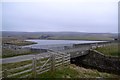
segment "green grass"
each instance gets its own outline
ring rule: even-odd
[[[24,46],[28,45],[37,44],[36,42],[25,41],[21,40],[15,40],[17,41],[6,42],[6,44],[15,45],[20,46]]]
[[[28,61],[23,61],[14,63],[10,63],[2,64],[2,69],[4,70],[5,69],[9,69],[7,70],[19,67],[32,63],[32,60],[26,60]]]
[[[37,78],[46,78],[44,79],[51,78],[94,78],[98,77],[107,78],[118,78],[119,77],[120,79],[120,76],[116,75],[103,72],[100,72],[96,70],[92,69],[86,69],[82,67],[80,67],[70,64],[69,66],[64,68],[62,67],[58,68],[53,72],[49,71],[39,75],[37,75]],[[22,66],[32,63],[29,59],[28,61],[24,61],[15,63],[10,63],[4,64],[2,65],[3,69],[7,69],[8,70]],[[10,74],[14,74],[14,73],[23,71],[29,68],[26,68],[26,69],[19,70],[8,73]],[[25,73],[14,77],[15,78],[19,78],[19,77],[30,73],[32,72],[27,72],[29,73]],[[32,75],[28,77],[28,78],[32,78]],[[29,67],[30,70],[30,68],[31,68],[33,67]],[[39,64],[38,66],[40,66]]]
[[[38,44],[36,42],[26,41],[23,39],[11,38],[7,37],[9,38],[2,38],[2,43],[5,44],[9,44],[13,45],[22,46],[34,44]]]
[[[30,52],[32,51],[25,52],[18,54],[17,55],[16,51],[8,49],[3,49],[2,56],[2,58],[7,58],[11,57],[24,55],[35,54],[35,52]]]
[[[100,47],[96,49],[97,51],[101,52],[106,55],[111,56],[120,56],[120,52],[118,48],[119,47],[117,43],[113,43],[113,44],[103,47]]]
[[[100,72],[94,69],[86,69],[82,67],[74,66],[76,65],[71,65],[71,68],[77,71],[78,71],[79,74],[78,74],[77,78],[97,78],[95,77],[107,78],[120,77],[120,76],[116,75],[103,72]]]
[[[14,74],[19,72],[25,71],[25,70],[32,69],[32,66],[27,67],[22,69],[20,69],[13,71],[12,72],[8,70],[14,69],[15,68],[21,67],[29,64],[32,64],[32,60],[22,61],[21,62],[16,62],[16,63],[6,63],[6,64],[2,64],[2,69],[4,71],[5,69],[9,71],[7,73],[8,75]],[[14,76],[14,78],[17,78],[33,72],[27,72],[27,73],[24,73],[20,75]],[[44,64],[39,63],[39,60],[36,61],[37,62],[37,65],[36,66],[40,66]],[[40,61],[46,61],[47,60],[47,58],[42,59]],[[39,64],[38,63],[39,63]],[[31,77],[31,76],[30,77]]]
[[[99,77],[104,78],[116,78],[120,77],[120,76],[116,75],[103,72],[100,72],[96,70],[92,69],[86,69],[82,67],[80,67],[73,65],[68,66],[70,67],[64,68],[59,68],[53,73],[49,71],[44,73],[37,76],[39,78],[95,78]]]
[[[26,60],[28,61],[24,61],[13,63],[8,63],[2,64],[2,68],[5,69],[11,69],[19,67],[32,63],[32,60]],[[41,61],[45,61],[49,58],[44,58],[40,60],[37,60],[37,62]],[[39,66],[43,64],[38,65],[37,63],[37,66]]]
[[[87,36],[86,38],[86,36],[82,37],[78,36],[56,36],[54,37],[49,37],[48,39],[63,40],[112,40],[112,38],[102,37],[104,38],[98,37],[91,37]]]
[[[39,75],[36,76],[39,78],[72,78],[70,77],[74,78],[78,76],[76,75],[80,74],[75,70],[68,67],[66,68],[59,68],[54,71],[56,72],[53,72],[49,71]]]
[[[9,75],[17,73],[25,70],[32,69],[32,66],[25,68],[19,70],[18,68],[18,70],[10,71],[9,70],[20,67],[27,65],[32,63],[32,60],[26,60],[28,61],[23,61],[14,63],[10,63],[2,64],[2,68],[3,72],[5,69],[8,70],[7,74]],[[28,74],[29,73],[25,73],[17,76],[14,76],[14,78],[17,78],[23,75]]]
[[[35,42],[25,41],[25,40],[14,38],[3,38],[2,40],[2,44],[6,44],[20,46],[24,46],[34,44],[38,44]],[[5,48],[3,48],[2,51],[2,56],[0,56],[0,57],[5,58],[17,56],[23,55],[34,54],[36,53],[30,51],[26,52],[22,52],[22,50],[20,54],[19,51]]]
[[[19,42],[13,43],[13,45],[22,46],[30,45],[34,44],[38,44],[35,42],[26,41],[23,41]]]

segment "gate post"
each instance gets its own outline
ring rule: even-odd
[[[51,57],[51,71],[54,72],[55,70],[55,54],[52,54]]]
[[[34,78],[36,78],[36,57],[34,57],[32,61],[32,73]]]

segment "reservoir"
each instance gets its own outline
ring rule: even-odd
[[[107,41],[92,41],[78,40],[43,40],[37,39],[34,39],[30,40],[25,40],[28,41],[36,42],[38,44],[27,45],[29,46],[22,46],[25,47],[29,47],[39,49],[46,49],[59,50],[63,50],[64,48],[64,46],[69,46],[70,48],[74,45],[72,44],[81,44],[90,43],[94,43],[105,42]]]

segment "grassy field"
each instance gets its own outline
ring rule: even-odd
[[[51,71],[49,71],[39,75],[37,75],[37,78],[47,78],[45,79],[50,78],[99,78],[97,77],[101,78],[99,77],[106,78],[118,78],[119,77],[120,79],[120,76],[116,75],[103,72],[100,72],[96,70],[92,69],[84,69],[86,68],[75,66],[77,65],[70,64],[68,67],[64,68],[57,68],[53,74]],[[28,60],[30,61],[25,61],[14,63],[3,64],[2,66],[4,71],[4,69],[5,69],[9,70],[15,68],[25,65],[32,63],[32,61]],[[18,72],[16,71],[15,71],[10,74],[13,74],[14,72]],[[29,78],[33,77],[31,76],[29,77],[27,78]],[[21,76],[17,76],[15,77],[19,77]],[[31,66],[30,68],[32,68]],[[23,70],[25,70],[24,68]],[[25,75],[24,73],[23,75]]]
[[[100,72],[96,70],[92,69],[86,69],[82,67],[80,67],[73,65],[71,65],[66,68],[60,68],[56,70],[53,74],[49,71],[40,75],[36,76],[39,78],[99,78],[97,77],[101,78],[99,77],[104,78],[116,78],[120,76],[112,74],[111,74],[103,72]]]
[[[11,38],[2,38],[2,43],[4,44],[8,44],[20,46],[30,45],[33,44],[38,44],[35,42],[26,41],[23,39]]]
[[[26,41],[22,39],[12,38],[14,37],[10,38],[3,38],[2,40],[2,44],[14,45],[18,46],[22,46],[34,44],[38,44],[35,42]],[[34,53],[30,51],[26,52],[22,52],[21,50],[21,54],[19,51],[13,49],[3,48],[2,51],[2,56],[0,56],[0,57],[4,58],[18,56],[23,55],[34,54]]]
[[[23,61],[14,63],[10,63],[2,64],[2,69],[4,70],[5,69],[9,69],[7,70],[15,68],[26,65],[32,63],[32,61],[30,60],[26,60],[28,61]]]
[[[33,42],[21,40],[16,40],[14,41],[6,42],[6,44],[15,45],[20,46],[24,46],[34,44],[38,44],[35,42]]]
[[[8,43],[10,44],[20,46],[24,46],[34,44],[38,44],[36,42],[24,41],[21,40],[17,41],[19,40],[12,42]]]
[[[74,40],[72,39],[76,40],[74,39],[79,40],[113,40],[113,38],[117,37],[117,34],[113,33],[95,33],[81,32],[18,32],[10,31],[12,32],[7,31],[3,31],[3,33],[2,31],[3,37],[11,38],[15,37],[13,38],[26,39],[69,39]]]
[[[103,38],[99,37],[91,37],[87,36],[86,38],[86,36],[82,37],[78,36],[56,36],[54,37],[49,37],[48,39],[63,40],[112,40],[112,38],[104,37]]]
[[[113,43],[113,44],[103,47],[97,48],[96,50],[103,53],[103,54],[111,56],[120,56],[119,45],[117,43]]]
[[[3,52],[2,57],[2,58],[6,58],[11,57],[24,55],[35,54],[35,53],[30,51],[28,52],[24,52],[19,54],[12,50],[8,49],[3,49],[2,54]],[[4,55],[4,53],[5,53],[5,54]]]

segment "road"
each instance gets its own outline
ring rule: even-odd
[[[33,54],[29,55],[25,55],[13,57],[0,59],[1,62],[2,60],[2,63],[13,63],[22,61],[31,60],[34,58],[32,57],[41,58],[47,57],[52,53],[46,52],[44,53],[42,53],[34,55]],[[90,48],[88,47],[83,48],[85,47],[83,47],[81,48],[67,49],[68,50],[58,51],[61,52],[66,53],[78,51],[88,50]],[[58,52],[57,50],[56,52]]]
[[[40,53],[40,54],[36,54],[36,55],[30,54],[30,55],[22,55],[22,56],[10,57],[10,58],[3,58],[3,59],[0,59],[0,65],[2,63],[4,64],[4,63],[14,63],[14,62],[20,62],[20,61],[32,60],[34,56],[35,57],[36,56],[36,58],[44,58],[44,57],[48,57],[51,53],[46,52],[46,53]],[[57,54],[58,52],[69,53],[69,52],[76,52],[76,53],[72,53],[74,55],[70,57],[74,57],[74,56],[77,57],[77,56],[81,56],[86,54],[86,52],[83,52],[83,51],[86,51],[89,50],[90,48],[93,47],[93,48],[96,48],[96,45],[93,45],[91,47],[89,45],[83,46],[82,47],[78,47],[78,48],[71,48],[72,49],[60,50],[60,51],[55,51],[54,49],[53,51],[55,51]],[[98,47],[106,46],[106,44],[105,45],[102,43],[102,44],[98,44]],[[80,51],[80,52],[76,52],[76,51]],[[107,45],[109,45],[109,43]],[[87,53],[88,54],[88,53]]]
[[[2,63],[11,63],[18,62],[22,61],[31,60],[35,57],[37,58],[41,58],[49,56],[49,53],[47,52],[45,53],[33,55],[32,54],[30,55],[25,55],[13,57],[8,58],[4,58],[2,59]]]

